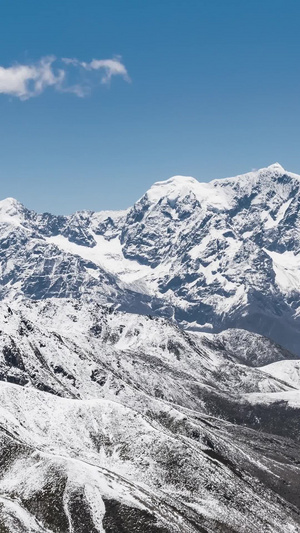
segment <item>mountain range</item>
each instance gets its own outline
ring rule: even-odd
[[[219,332],[228,328],[237,327],[267,336],[299,355],[300,225],[299,197],[300,193],[300,176],[287,172],[278,163],[263,169],[233,178],[215,180],[209,183],[200,183],[193,178],[177,176],[166,181],[155,183],[133,207],[123,212],[79,212],[69,216],[40,215],[27,209],[12,198],[0,202],[0,238],[1,298],[20,295],[33,299],[57,297],[95,299],[100,303],[108,303],[121,310],[167,317],[187,327],[206,332]]]
[[[0,533],[24,533],[296,533],[300,531],[299,464],[300,415],[299,304],[300,281],[299,250],[300,176],[286,171],[278,164],[239,176],[202,183],[190,177],[177,176],[154,184],[132,208],[121,212],[79,212],[69,216],[33,213],[11,197],[0,202]]]

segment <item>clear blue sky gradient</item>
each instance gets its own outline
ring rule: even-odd
[[[7,67],[16,62],[29,63],[51,53],[59,57],[76,57],[84,61],[110,58],[119,53],[133,82],[128,84],[121,78],[114,78],[110,86],[100,86],[88,97],[81,99],[71,94],[60,94],[48,88],[41,96],[24,101],[0,94],[0,164],[1,198],[12,195],[33,210],[69,213],[79,209],[123,209],[133,204],[154,182],[178,174],[191,175],[202,181],[234,175],[278,161],[288,170],[300,172],[299,144],[300,122],[300,41],[299,37],[300,5],[299,0],[234,0],[93,0],[29,0],[4,0],[1,5],[0,32],[0,65]]]

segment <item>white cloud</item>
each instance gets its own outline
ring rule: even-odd
[[[58,69],[56,74],[52,69],[52,65],[55,60],[55,56],[49,56],[41,59],[38,63],[31,65],[21,65],[17,64],[7,68],[0,66],[0,93],[16,96],[24,100],[42,93],[46,87],[51,86],[60,87],[65,77],[65,73],[63,69]]]
[[[72,65],[76,67],[81,67],[87,71],[98,70],[103,71],[101,79],[101,83],[105,84],[110,82],[111,78],[116,75],[122,76],[125,81],[129,82],[130,80],[126,67],[120,62],[121,57],[117,57],[113,59],[98,60],[100,59],[94,59],[90,62],[79,61],[78,59],[74,58],[63,58],[63,62],[68,65]]]
[[[43,58],[38,62],[33,64],[25,65],[16,64],[7,68],[0,66],[0,93],[17,97],[23,100],[40,95],[46,88],[52,86],[55,90],[65,93],[72,93],[80,97],[84,97],[90,93],[92,84],[92,79],[84,79],[80,76],[80,72],[83,69],[90,72],[100,70],[101,74],[100,82],[103,84],[108,84],[113,76],[119,75],[126,81],[130,81],[126,68],[121,62],[119,58],[101,60],[93,59],[90,63],[80,61],[76,59],[62,58],[64,68],[54,68],[54,63],[57,64],[58,60],[53,56],[48,56]],[[67,82],[69,65],[79,68],[79,82],[72,85]]]

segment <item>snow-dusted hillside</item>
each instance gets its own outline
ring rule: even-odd
[[[212,533],[229,531],[243,533],[265,531],[274,533],[297,532],[300,526],[298,491],[300,457],[297,444],[283,437],[292,428],[291,436],[297,440],[299,433],[299,410],[292,409],[276,410],[277,424],[273,425],[271,436],[264,433],[274,412],[265,399],[271,395],[280,398],[297,392],[293,386],[252,366],[252,358],[243,366],[232,357],[234,340],[228,350],[224,345],[224,335],[205,336],[182,330],[165,319],[128,314],[78,300],[51,299],[39,301],[14,301],[0,305],[0,374],[0,434],[2,458],[0,464],[0,532],[87,532]],[[285,352],[277,346],[273,353],[269,339],[259,338],[260,351],[267,357],[280,360]],[[255,396],[263,395],[263,401],[255,404]],[[247,347],[247,333],[240,340]],[[234,420],[243,412],[243,420]]]
[[[118,397],[128,405],[137,409],[143,402],[145,394],[193,409],[203,409],[204,405],[200,389],[216,391],[236,396],[249,392],[280,392],[294,388],[280,379],[269,376],[258,368],[238,364],[232,359],[231,354],[219,341],[218,335],[208,339],[197,334],[185,332],[165,319],[122,313],[91,303],[73,300],[53,299],[33,302],[0,303],[1,325],[0,348],[0,375],[2,380],[36,388],[72,398]],[[259,338],[266,351],[270,350],[268,339]],[[281,358],[281,353],[273,353],[274,360]]]
[[[23,295],[35,299],[50,297],[80,297],[114,305],[126,311],[171,317],[201,331],[219,331],[232,327],[238,327],[268,336],[294,352],[299,353],[300,328],[299,307],[300,267],[299,258],[299,209],[300,177],[286,171],[277,163],[261,170],[232,178],[200,183],[193,178],[178,176],[156,184],[131,208],[124,212],[79,212],[69,216],[39,215],[28,210],[12,198],[0,202],[0,242],[1,296]]]
[[[283,443],[277,438],[276,448],[265,438],[259,437],[265,453],[256,452],[257,441],[241,445],[240,439],[247,440],[242,430],[237,438],[226,428],[207,420],[197,420],[194,413],[182,414],[174,409],[162,410],[157,406],[155,411],[144,416],[115,402],[107,400],[75,400],[58,398],[48,394],[4,383],[0,388],[1,414],[2,422],[0,432],[3,455],[1,466],[0,493],[0,531],[23,532],[113,532],[190,533],[203,532],[212,533],[228,531],[247,533],[266,531],[277,533],[297,533],[300,525],[292,504],[277,494],[276,477],[285,478],[288,470],[290,487],[295,490],[297,470],[290,457],[298,452],[291,445],[278,462],[278,454],[282,453]]]

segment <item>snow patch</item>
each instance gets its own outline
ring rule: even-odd
[[[280,254],[276,252],[271,251],[264,248],[265,253],[272,259],[273,263],[273,267],[275,274],[276,278],[276,282],[278,286],[284,293],[289,294],[295,291],[299,291],[300,283],[300,254],[295,254],[291,251],[287,251]]]

